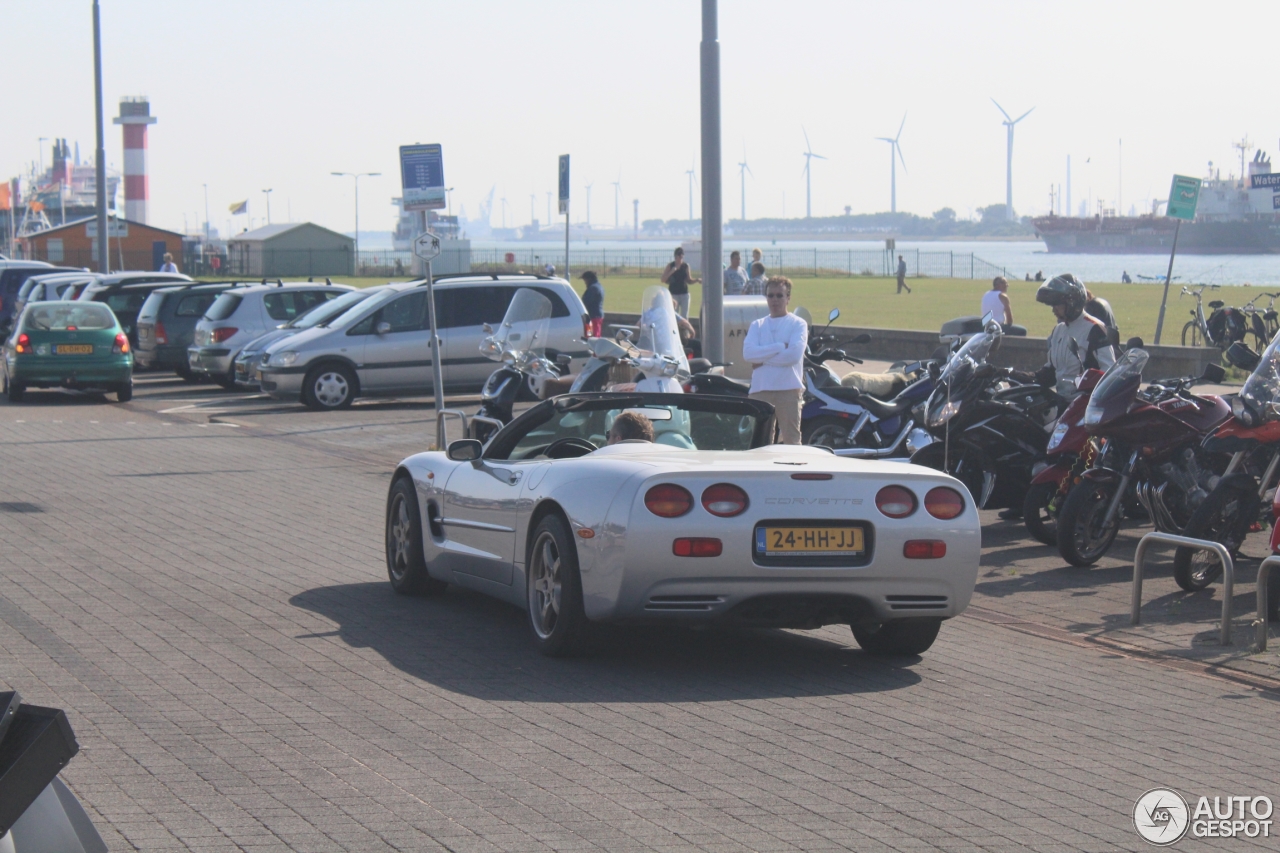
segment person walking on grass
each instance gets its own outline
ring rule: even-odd
[[[741,295],[747,280],[746,272],[741,268],[741,256],[740,251],[731,251],[729,267],[723,273],[723,295]]]
[[[743,344],[743,357],[752,364],[753,370],[749,395],[751,399],[761,400],[773,405],[778,438],[776,443],[798,445],[802,442],[800,424],[804,385],[803,359],[807,344],[808,325],[788,309],[793,283],[786,277],[770,277],[766,285],[765,293],[770,314],[751,322]]]
[[[981,312],[982,316],[990,313],[996,321],[1007,327],[1013,323],[1013,317],[1010,300],[1007,294],[1008,282],[1003,276],[996,276],[992,282],[992,289],[985,293],[981,302]]]
[[[587,309],[588,319],[584,327],[584,335],[588,337],[600,337],[602,333],[602,327],[604,315],[603,308],[605,293],[603,287],[599,282],[597,274],[593,271],[587,270],[580,274],[579,278],[587,285],[582,297],[583,305]]]
[[[900,294],[904,289],[910,294],[912,289],[906,284],[907,266],[903,255],[898,255],[898,264],[896,273],[897,283],[897,288],[896,293]]]
[[[688,263],[684,261],[684,249],[678,246],[674,251],[673,259],[665,268],[660,281],[667,285],[671,294],[676,300],[679,315],[687,317],[690,303],[689,290],[689,285],[700,281],[693,278]]]
[[[747,295],[764,296],[766,283],[765,268],[762,263],[757,261],[752,263],[750,270],[751,276],[747,281],[743,288],[741,295]]]

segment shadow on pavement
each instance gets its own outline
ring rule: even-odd
[[[851,636],[847,647],[816,636],[783,631],[699,630],[651,626],[603,627],[590,655],[576,659],[547,659],[534,650],[523,612],[485,596],[452,587],[440,598],[407,598],[395,594],[387,583],[358,583],[315,588],[294,596],[289,603],[338,623],[337,631],[299,637],[305,640],[335,635],[353,647],[369,647],[406,674],[444,688],[481,699],[547,702],[643,702],[728,701],[766,698],[841,695],[902,689],[923,680],[908,667],[920,658],[891,662],[859,652]]]

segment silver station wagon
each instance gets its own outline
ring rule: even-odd
[[[269,347],[260,363],[261,389],[277,400],[299,401],[316,410],[345,409],[358,396],[431,393],[432,389],[432,353],[425,281],[394,284],[327,324],[304,330]],[[538,291],[552,302],[547,357],[567,353],[580,368],[588,354],[582,339],[584,307],[578,295],[565,279],[529,275],[469,274],[438,278],[435,283],[437,325],[442,341],[442,372],[446,390],[479,390],[495,365],[479,351],[486,323],[499,324],[517,290],[523,287]]]

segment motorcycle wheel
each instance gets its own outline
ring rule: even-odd
[[[1058,494],[1059,487],[1058,483],[1035,483],[1028,488],[1023,504],[1023,520],[1029,532],[1040,542],[1047,545],[1057,545],[1057,518],[1050,508],[1050,504]]]
[[[910,457],[910,463],[943,471],[957,478],[964,484],[976,506],[980,509],[983,486],[983,473],[981,463],[974,457],[958,449],[953,449],[949,459],[946,458],[943,442],[936,442],[920,450]],[[950,462],[950,467],[945,466],[945,462]]]
[[[1116,538],[1120,524],[1119,511],[1106,528],[1101,527],[1103,518],[1114,495],[1117,483],[1096,483],[1086,480],[1073,487],[1062,504],[1057,521],[1057,545],[1062,556],[1070,564],[1079,567],[1091,566],[1106,553]]]
[[[802,443],[807,445],[824,446],[834,449],[848,448],[857,445],[848,441],[848,435],[855,421],[835,416],[821,416],[802,425]]]
[[[1192,514],[1182,532],[1183,536],[1217,542],[1225,546],[1234,559],[1246,536],[1250,525],[1258,516],[1258,502],[1254,491],[1237,487],[1215,488]],[[1224,567],[1214,552],[1180,547],[1174,556],[1174,579],[1183,590],[1194,591],[1203,589],[1220,577]]]

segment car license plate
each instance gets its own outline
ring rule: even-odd
[[[865,550],[865,536],[862,527],[845,526],[833,527],[822,526],[776,527],[763,526],[756,529],[756,553],[765,556],[779,556],[793,554],[801,554],[809,556],[830,556],[861,555]]]
[[[93,344],[58,344],[53,347],[56,354],[93,354]]]

